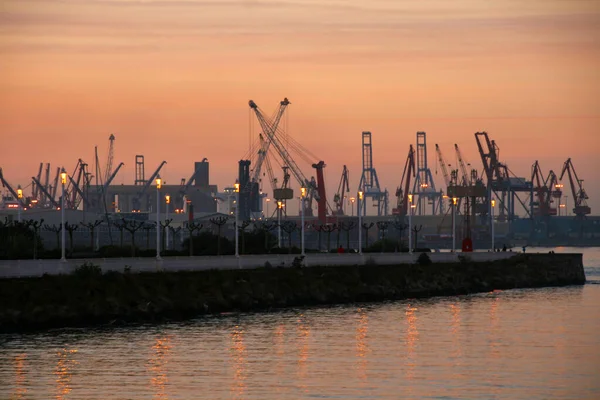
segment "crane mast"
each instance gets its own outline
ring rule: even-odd
[[[463,178],[463,180],[462,184],[467,185],[469,184],[470,180],[470,176],[466,167],[460,150],[457,144],[454,144],[455,148],[456,154]]]
[[[287,107],[290,103],[286,97],[280,104],[279,108],[275,116],[270,124],[266,121],[269,130],[264,132],[267,134],[268,140],[264,140],[263,136],[260,135],[261,140],[261,144],[260,148],[258,152],[258,157],[254,169],[252,177],[251,182],[258,182],[263,163],[265,159],[272,140],[271,141],[271,136],[275,135],[279,125],[279,123]],[[263,125],[263,131],[265,128]]]
[[[112,174],[112,169],[114,157],[114,145],[115,137],[112,133],[109,137],[109,147],[107,159],[107,162],[105,170],[104,182],[105,182],[109,179]]]
[[[575,201],[575,205],[573,211],[577,216],[581,217],[587,215],[591,213],[591,208],[587,205],[587,201],[589,198],[582,185],[583,180],[579,179],[573,166],[570,158],[565,161],[560,177],[561,182],[566,172],[567,172],[569,180],[573,197]]]
[[[404,216],[408,214],[408,195],[410,190],[411,176],[415,178],[416,167],[415,166],[415,153],[414,149],[412,145],[410,145],[408,154],[403,173],[401,182],[399,186],[396,191],[397,201],[397,207],[392,210],[392,214]]]
[[[345,193],[349,193],[349,183],[348,170],[346,165],[344,165],[337,193],[334,196],[334,201],[336,208],[336,212],[335,210],[336,215],[344,215],[343,204],[344,206]]]

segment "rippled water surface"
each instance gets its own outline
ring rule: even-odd
[[[199,319],[186,323],[109,329],[63,330],[45,334],[0,336],[0,398],[63,399],[281,399],[330,398],[341,399],[452,398],[536,398],[541,399],[600,398],[600,249],[561,249],[555,250],[583,252],[589,284],[573,287],[500,291],[476,295],[325,308],[297,309],[271,313],[243,314]]]

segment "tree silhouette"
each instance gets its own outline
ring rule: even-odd
[[[168,226],[169,228],[171,221],[172,223],[173,219],[165,219],[164,223],[161,221],[159,221],[161,229],[161,249],[163,252],[166,248],[166,237],[165,233]]]
[[[374,225],[373,221],[369,223],[362,223],[362,228],[365,229],[366,233],[366,241],[365,248],[368,248],[369,246],[369,231]]]
[[[188,243],[189,251],[189,257],[193,256],[193,252],[194,252],[193,248],[194,236],[194,231],[200,231],[204,225],[193,221],[189,221],[185,226],[188,231],[189,235]]]
[[[170,230],[172,236],[173,244],[176,242],[175,239],[176,235],[182,231],[182,227],[180,226],[176,228],[170,225],[168,229]],[[175,247],[176,246],[173,246],[173,250]]]
[[[88,228],[90,232],[90,247],[93,251],[94,249],[94,238],[95,228],[99,226],[102,222],[101,220],[95,220],[94,222],[90,222],[88,223],[82,222],[81,225]]]
[[[281,227],[288,235],[288,254],[291,254],[292,244],[292,234],[298,227],[295,221],[291,221],[287,220],[289,221],[283,221]]]
[[[422,225],[417,226],[419,227],[415,226],[414,226],[412,230],[413,230],[414,234],[415,241],[414,242],[414,249],[418,248],[417,244],[418,238],[418,231],[419,233],[422,229]]]
[[[218,238],[217,255],[221,255],[221,230],[222,226],[226,224],[228,220],[228,217],[220,216],[218,217],[214,217],[209,220],[213,225],[217,226],[218,234]]]
[[[72,258],[73,252],[73,232],[77,230],[78,229],[78,225],[74,224],[69,224],[69,222],[65,222],[65,228],[69,235],[69,249],[70,247],[69,253]]]
[[[145,223],[141,221],[132,220],[128,220],[122,219],[122,223],[124,224],[124,229],[128,231],[130,233],[131,237],[131,257],[135,257],[135,233],[145,225]]]
[[[241,250],[241,254],[244,254],[245,252],[245,229],[250,225],[250,221],[246,220],[244,221],[242,221],[238,228],[240,233],[241,233],[242,243]],[[234,221],[234,225],[235,227],[235,223]]]
[[[263,232],[264,234],[264,252],[266,253],[270,253],[269,239],[269,235],[268,233],[278,227],[278,226],[277,222],[273,221],[266,221],[259,223],[255,223],[255,230],[259,230]]]
[[[344,222],[342,221],[340,224],[340,229],[346,231],[347,251],[350,247],[350,232],[355,226],[356,225],[354,221]]]
[[[60,233],[62,229],[62,224],[58,225],[51,225],[45,224],[44,227],[47,230],[56,234],[56,248],[60,250]]]
[[[385,243],[386,245],[385,238],[386,232],[389,225],[389,221],[378,221],[377,224],[378,230],[382,233],[382,237],[381,242],[382,243],[381,248],[381,252],[385,252]]]
[[[155,223],[147,222],[145,222],[142,228],[145,232],[146,230],[146,249],[149,250],[150,248],[150,231],[154,229],[155,229]]]
[[[122,248],[124,244],[124,232],[125,224],[119,221],[113,221],[112,224],[119,230],[120,234],[120,247]]]
[[[337,229],[337,225],[335,224],[330,224],[326,225],[321,225],[321,229],[326,233],[327,233],[327,250],[329,253],[330,249],[330,240],[331,232],[332,232]]]
[[[392,226],[398,231],[399,237],[399,250],[402,251],[403,245],[403,233],[408,227],[409,226],[399,219],[395,219],[392,223]]]
[[[37,241],[40,229],[43,223],[44,219],[40,219],[39,221],[29,220],[29,224],[27,226],[32,228],[34,232],[33,243],[33,260],[37,259]]]
[[[323,230],[323,225],[319,224],[319,225],[314,224],[313,223],[312,228],[318,232],[318,251],[321,251],[321,234]]]

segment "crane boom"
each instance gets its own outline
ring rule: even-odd
[[[412,145],[410,145],[409,150],[400,184],[396,191],[397,201],[397,207],[391,211],[394,214],[398,214],[402,216],[407,215],[408,209],[408,195],[410,190],[411,176],[412,175],[413,179],[416,175],[415,158],[415,153],[414,149]],[[404,189],[402,186],[404,183]]]
[[[4,179],[2,171],[2,169],[0,166],[0,183],[1,181],[3,187],[6,187],[17,202],[21,204],[21,206],[25,208],[26,207],[26,203],[24,199],[19,199],[17,193],[8,182]]]
[[[446,167],[446,163],[444,159],[440,148],[438,144],[435,144],[435,146],[436,152],[438,156],[438,160],[441,168],[446,187],[450,186],[451,182],[451,180]]]
[[[255,165],[252,177],[251,182],[257,182],[259,178],[263,163],[267,155],[267,153],[271,143],[271,136],[275,135],[280,121],[287,107],[290,103],[286,97],[280,104],[279,108],[275,116],[272,121],[268,123],[269,131],[265,132],[268,136],[268,140],[261,140],[261,146],[259,150],[256,165]],[[262,135],[259,136],[262,138]]]
[[[470,177],[466,167],[460,150],[457,144],[454,144],[455,148],[456,154],[463,177],[463,184],[467,185],[468,183],[469,185]]]
[[[114,157],[114,145],[115,137],[112,133],[109,137],[109,148],[107,158],[107,162],[105,170],[105,175],[104,180],[105,182],[109,179],[112,174],[112,169]]]
[[[304,175],[298,166],[276,134],[271,128],[263,113],[252,99],[249,103],[250,108],[254,111],[263,130],[267,135],[269,140],[267,141],[274,145],[279,155],[287,166],[289,166],[292,173],[298,182],[303,187],[310,188],[312,187],[311,183]],[[290,103],[286,98],[284,102]]]
[[[587,201],[589,198],[582,185],[583,180],[579,179],[575,170],[572,163],[571,158],[570,158],[565,161],[560,177],[561,182],[566,172],[568,175],[572,193],[575,202],[575,206],[573,210],[577,216],[583,216],[591,213],[591,208],[587,205]]]
[[[344,205],[345,194],[349,192],[349,183],[348,170],[346,165],[344,165],[337,192],[334,196],[334,203],[336,207],[335,211],[336,215],[344,215],[343,205]]]
[[[33,182],[38,185],[39,189],[46,195],[52,204],[53,205],[57,208],[60,208],[60,206],[58,202],[52,197],[44,187],[36,178],[37,177],[32,177]],[[60,172],[60,167],[59,170]]]

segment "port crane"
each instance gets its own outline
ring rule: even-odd
[[[583,187],[583,180],[579,179],[572,163],[571,158],[568,158],[565,162],[559,179],[561,182],[566,172],[567,173],[573,197],[575,204],[573,210],[574,214],[579,217],[583,217],[591,213],[591,208],[587,205],[587,201],[589,198]]]
[[[22,208],[26,208],[28,206],[23,198],[19,199],[19,197],[17,193],[12,187],[5,179],[3,175],[2,169],[0,166],[0,183],[1,181],[3,187],[6,187],[13,197],[20,205]]]
[[[334,196],[335,209],[333,214],[340,216],[344,215],[344,201],[347,193],[349,193],[349,175],[348,170],[346,165],[344,165],[337,192]]]
[[[415,152],[413,146],[410,145],[401,181],[396,191],[397,203],[397,207],[392,210],[392,214],[395,215],[406,216],[408,213],[408,197],[410,189],[411,175],[414,179],[416,170],[415,165]]]
[[[264,114],[254,101],[250,99],[249,104],[251,109],[255,114],[266,137],[264,141],[270,143],[275,149],[283,164],[288,167],[291,174],[302,187],[306,188],[309,199],[313,198],[317,200],[318,208],[318,217],[322,224],[326,222],[327,208],[323,172],[325,165],[323,161],[312,163],[312,167],[316,169],[317,179],[316,184],[314,179],[310,180],[306,177],[290,153],[277,133],[277,130],[272,128],[270,121]],[[299,144],[288,137],[286,142],[306,161],[311,161],[307,156],[317,159]],[[305,215],[311,216],[310,200],[304,210]],[[286,97],[280,106],[284,103],[286,107],[289,102]],[[293,196],[293,192],[288,193]]]

